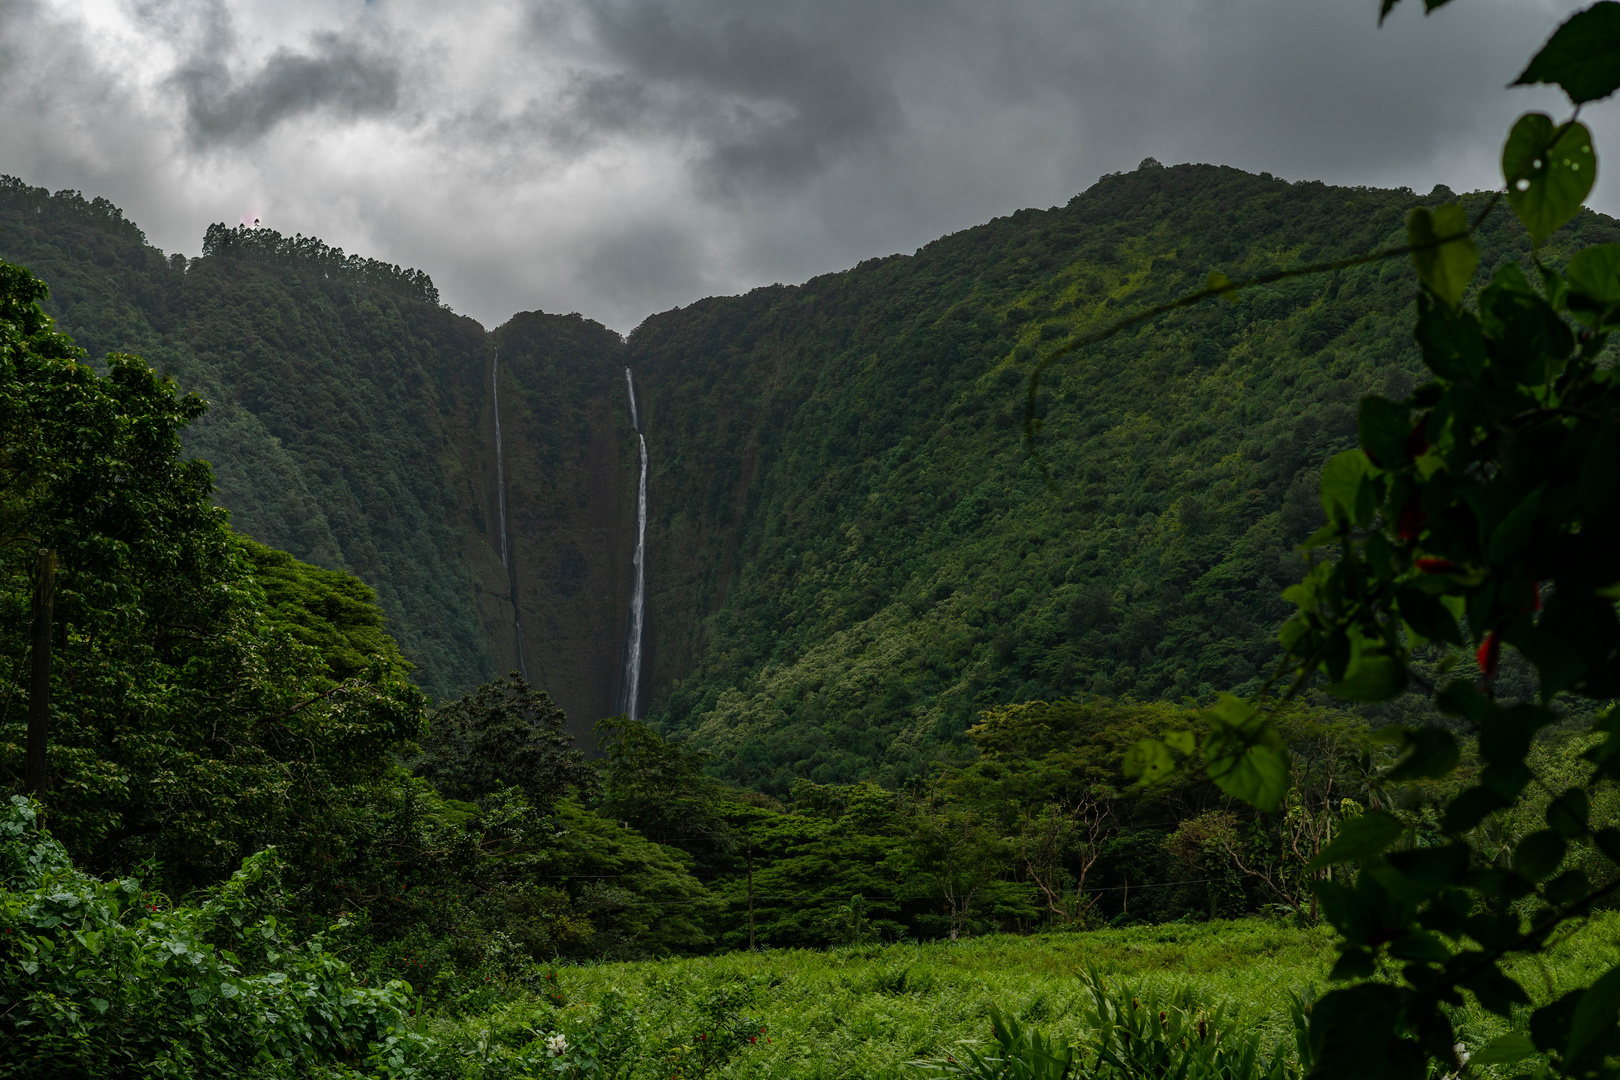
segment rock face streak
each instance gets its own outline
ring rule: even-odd
[[[633,563],[634,581],[628,618],[629,622],[626,638],[625,661],[620,702],[621,710],[633,720],[637,718],[642,665],[645,593],[648,456],[645,435],[641,430],[637,409],[633,376],[630,368],[626,367],[624,372],[629,399],[632,424],[637,433],[640,465],[638,483],[636,541]]]
[[[521,616],[517,601],[516,579],[512,572],[509,548],[509,533],[504,459],[500,413],[499,386],[499,348],[494,348],[491,373],[493,424],[494,428],[498,501],[499,547],[502,566],[507,570],[509,595],[513,606],[513,626],[516,654],[520,672],[526,681],[530,678],[524,656]]]

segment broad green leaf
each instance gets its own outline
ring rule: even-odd
[[[1382,468],[1395,469],[1405,465],[1407,458],[1406,445],[1412,429],[1410,410],[1406,405],[1380,396],[1367,396],[1361,400],[1358,413],[1358,437],[1364,451]]]
[[[1265,810],[1273,810],[1279,805],[1291,779],[1291,763],[1285,744],[1270,723],[1244,700],[1223,692],[1215,705],[1204,711],[1211,728],[1205,743],[1206,774],[1224,791]]]
[[[1488,561],[1498,564],[1506,561],[1523,549],[1532,536],[1536,517],[1539,512],[1541,489],[1537,488],[1519,502],[1496,527],[1491,536],[1487,551]]]
[[[1337,662],[1330,656],[1325,666],[1331,677],[1336,677],[1327,687],[1330,693],[1345,700],[1368,701],[1386,700],[1399,694],[1406,684],[1406,667],[1400,660],[1388,652],[1386,644],[1380,639],[1367,637],[1359,626],[1351,626],[1343,632],[1348,644],[1348,655],[1341,653],[1341,660]]]
[[[1451,958],[1452,952],[1438,935],[1424,931],[1417,931],[1398,938],[1390,944],[1388,951],[1391,957],[1404,960],[1432,963],[1443,963]]]
[[[1192,755],[1196,750],[1196,737],[1192,731],[1174,731],[1166,733],[1164,741],[1170,748],[1183,755]]]
[[[1401,749],[1395,765],[1387,775],[1387,779],[1396,781],[1424,778],[1438,778],[1446,776],[1455,768],[1460,756],[1460,750],[1454,737],[1446,729],[1435,727],[1412,729],[1396,726],[1378,732],[1384,741],[1393,742]]]
[[[1620,1014],[1620,966],[1611,969],[1581,993],[1571,1024],[1568,1043],[1565,1049],[1565,1059],[1573,1061],[1595,1039],[1614,1026]]]
[[[1597,174],[1590,132],[1583,124],[1571,123],[1561,131],[1546,114],[1530,113],[1517,120],[1503,149],[1502,164],[1508,200],[1538,248],[1545,238],[1575,215],[1591,190]]]
[[[1218,755],[1208,761],[1207,770],[1210,777],[1222,790],[1263,810],[1275,810],[1280,804],[1290,782],[1290,758],[1281,738],[1268,728],[1263,734],[1240,752],[1227,755]]]
[[[1313,870],[1341,863],[1356,862],[1380,854],[1396,841],[1406,828],[1405,824],[1391,814],[1380,810],[1372,810],[1342,822],[1338,836],[1312,860],[1306,869]]]
[[[1397,602],[1401,616],[1415,632],[1428,639],[1441,641],[1458,646],[1464,645],[1464,641],[1456,619],[1441,598],[1430,595],[1415,587],[1403,587],[1397,590]]]
[[[1123,770],[1127,778],[1136,780],[1138,786],[1147,786],[1160,781],[1172,774],[1175,769],[1175,761],[1169,747],[1162,741],[1151,739],[1142,739],[1128,749],[1124,757]]]
[[[1223,692],[1218,695],[1217,702],[1206,710],[1209,717],[1225,725],[1238,726],[1246,725],[1260,719],[1260,714],[1249,702],[1233,694]]]
[[[1328,976],[1330,981],[1344,981],[1372,977],[1376,972],[1376,963],[1372,955],[1364,949],[1352,948],[1342,952]]]
[[[1370,484],[1370,461],[1361,449],[1343,451],[1334,457],[1324,466],[1320,482],[1320,501],[1330,520],[1348,524],[1366,525],[1370,523],[1376,508]]]
[[[1431,211],[1423,207],[1413,208],[1407,219],[1408,240],[1414,249],[1411,256],[1420,278],[1427,287],[1451,309],[1456,309],[1478,266],[1478,251],[1468,233],[1469,225],[1466,212],[1460,204],[1450,203]]]
[[[1582,900],[1589,894],[1592,888],[1590,880],[1584,872],[1578,869],[1574,869],[1565,872],[1543,887],[1543,894],[1549,903],[1559,907]]]
[[[1471,1067],[1502,1064],[1508,1064],[1522,1060],[1536,1053],[1536,1048],[1528,1035],[1518,1032],[1511,1032],[1500,1036],[1474,1051],[1470,1054],[1468,1062]]]
[[[1399,1049],[1400,1043],[1395,1037],[1395,1026],[1401,1014],[1402,993],[1395,986],[1371,982],[1332,991],[1324,996],[1311,1010],[1309,1029],[1313,1080],[1403,1080],[1407,1075],[1424,1076],[1421,1067],[1414,1072],[1402,1068],[1391,1060],[1391,1051]]]
[[[1562,795],[1550,803],[1545,813],[1547,824],[1559,834],[1568,839],[1577,839],[1585,834],[1589,818],[1589,802],[1585,791],[1578,787],[1571,787]]]
[[[1605,424],[1598,431],[1582,462],[1578,482],[1578,492],[1582,506],[1591,514],[1603,509],[1613,496],[1620,479],[1620,441],[1613,426]]]
[[[1353,656],[1345,672],[1344,678],[1327,686],[1328,692],[1344,700],[1372,702],[1388,700],[1398,695],[1406,686],[1407,674],[1403,663],[1388,654],[1368,651],[1360,652]]]
[[[1497,792],[1487,787],[1481,786],[1466,790],[1451,800],[1446,809],[1442,823],[1443,831],[1455,835],[1471,832],[1488,815],[1509,805],[1509,801]]]
[[[1566,301],[1571,314],[1581,322],[1594,328],[1610,325],[1616,320],[1616,308],[1620,306],[1620,244],[1599,244],[1585,247],[1571,258],[1565,272],[1568,293]]]
[[[1465,310],[1451,310],[1426,294],[1420,294],[1418,299],[1419,319],[1415,334],[1425,362],[1437,376],[1454,382],[1477,376],[1484,367],[1486,360],[1484,339],[1477,317]]]
[[[1603,98],[1620,88],[1620,4],[1605,0],[1569,18],[1554,33],[1533,58],[1513,85],[1552,83],[1562,87],[1573,103],[1578,104]]]
[[[1470,849],[1464,844],[1454,843],[1390,852],[1386,856],[1390,867],[1425,895],[1446,886],[1458,883],[1469,873]],[[1388,883],[1388,877],[1380,878]]]
[[[1567,849],[1567,843],[1562,836],[1551,830],[1538,830],[1522,838],[1515,849],[1513,857],[1513,869],[1528,881],[1539,882],[1555,871],[1563,859]]]

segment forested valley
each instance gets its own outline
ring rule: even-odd
[[[1401,398],[1426,377],[1410,330],[1417,276],[1403,259],[1277,282],[1141,324],[1051,370],[1025,409],[1041,347],[1200,287],[1212,267],[1236,277],[1400,243],[1408,213],[1457,201],[1454,194],[1343,188],[1149,160],[1048,211],[1025,211],[844,272],[661,313],[624,338],[579,315],[523,313],[491,332],[443,307],[429,277],[263,229],[214,227],[199,259],[163,255],[107,201],[0,180],[0,770],[10,799],[0,816],[0,1074],[24,1076],[709,1076],[814,1066],[816,1039],[865,1041],[819,1013],[787,1050],[765,1016],[793,979],[769,958],[827,949],[836,992],[938,999],[982,1019],[926,944],[1110,929],[1122,956],[1254,914],[1307,929],[1280,949],[1324,950],[1315,861],[1344,822],[1388,799],[1378,780],[1400,750],[1371,734],[1388,721],[1464,729],[1419,693],[1358,705],[1310,688],[1279,724],[1293,762],[1286,801],[1260,811],[1193,771],[1144,790],[1125,770],[1132,746],[1185,739],[1220,693],[1253,694],[1281,660],[1282,592],[1308,569],[1299,545],[1323,525],[1322,463],[1357,444],[1357,403],[1368,393]],[[1546,790],[1496,820],[1503,837],[1532,829],[1589,746],[1589,708],[1559,700],[1560,723],[1532,751]],[[627,675],[639,430],[648,445],[646,659]],[[53,581],[45,783],[30,785],[27,758],[41,594]],[[1485,270],[1529,264],[1530,240],[1513,216],[1497,213],[1474,236]],[[1620,223],[1584,210],[1540,248],[1547,261],[1620,237]],[[1438,799],[1474,784],[1485,764],[1468,741],[1457,773],[1430,783]],[[606,987],[606,965],[641,961],[699,965]],[[1130,997],[1093,971],[1084,999],[1094,1020]],[[824,1075],[903,1075],[859,1054]],[[1500,685],[1533,693],[1530,668],[1508,656]],[[1017,1009],[1026,1024],[1056,1014],[1039,993]],[[912,1037],[912,1058],[948,1052],[937,1034]],[[1183,995],[1164,1012],[1202,1025],[1202,1007]],[[645,707],[625,715],[627,678]]]

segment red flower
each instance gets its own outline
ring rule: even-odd
[[[1501,641],[1496,631],[1487,633],[1476,653],[1476,660],[1485,680],[1491,679],[1496,674],[1500,660]]]
[[[1408,543],[1416,541],[1426,526],[1426,516],[1421,507],[1419,496],[1413,495],[1402,509],[1398,518],[1397,533],[1400,539]]]
[[[1431,558],[1419,558],[1414,560],[1414,566],[1423,573],[1444,573],[1455,569],[1455,564],[1448,560],[1441,558]]]

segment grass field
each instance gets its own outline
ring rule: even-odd
[[[959,942],[853,947],[822,952],[787,950],[557,969],[555,998],[521,995],[458,1021],[440,1020],[433,1026],[451,1041],[478,1044],[485,1060],[466,1062],[468,1076],[524,1075],[500,1064],[509,1051],[550,1030],[580,1030],[606,997],[617,997],[633,1010],[636,1038],[690,1040],[703,998],[727,987],[752,984],[758,996],[750,1011],[767,1027],[769,1041],[750,1046],[711,1076],[804,1080],[879,1080],[907,1076],[904,1063],[986,1043],[990,1005],[1066,1040],[1083,1041],[1085,991],[1076,975],[1087,968],[1142,988],[1188,987],[1207,1005],[1225,1000],[1241,1019],[1244,1032],[1260,1028],[1268,1045],[1289,1037],[1288,996],[1311,984],[1323,992],[1334,953],[1332,932],[1324,927],[1304,929],[1258,920],[1139,927],[1029,937],[995,936]],[[1620,959],[1620,915],[1605,915],[1585,924],[1531,968],[1517,971],[1537,1001],[1549,1000],[1570,986],[1589,981]],[[1506,1029],[1503,1021],[1470,1007],[1454,1017],[1460,1039],[1474,1047]]]

